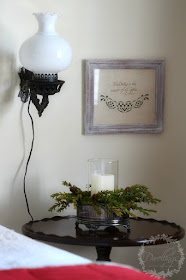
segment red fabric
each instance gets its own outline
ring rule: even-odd
[[[130,269],[121,267],[103,265],[91,264],[89,265],[66,266],[62,267],[51,267],[32,269],[22,269],[0,270],[0,280],[149,280],[158,279],[150,275]]]

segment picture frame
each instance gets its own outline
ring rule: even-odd
[[[163,122],[164,108],[164,91],[165,69],[165,60],[104,60],[91,59],[86,60],[85,79],[85,104],[84,127],[84,135],[99,134],[141,133],[161,133],[164,128]]]

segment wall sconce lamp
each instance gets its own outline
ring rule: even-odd
[[[66,41],[57,34],[55,30],[55,23],[59,15],[58,13],[34,13],[38,21],[39,27],[38,32],[33,36],[27,39],[22,45],[20,49],[19,55],[21,63],[23,66],[19,74],[20,80],[20,89],[19,96],[22,102],[26,102],[30,99],[35,106],[38,111],[40,117],[47,106],[49,102],[49,95],[53,95],[59,91],[64,83],[64,81],[58,80],[58,73],[63,70],[64,70],[71,64],[72,56],[72,52],[71,47],[67,41]]]

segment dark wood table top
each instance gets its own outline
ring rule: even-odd
[[[121,226],[111,227],[103,227],[96,231],[90,231],[83,225],[76,226],[76,216],[71,216],[59,217],[57,216],[52,218],[47,218],[40,220],[31,222],[24,224],[22,228],[23,234],[32,238],[45,241],[64,244],[80,245],[89,246],[104,246],[113,247],[128,246],[153,245],[167,243],[166,238],[158,238],[154,244],[153,241],[153,237],[156,237],[157,235],[170,237],[174,240],[179,240],[183,238],[185,233],[183,228],[178,225],[174,223],[170,223],[166,221],[159,221],[152,219],[146,219],[140,218],[136,219],[130,218],[131,231],[127,232],[125,228]]]

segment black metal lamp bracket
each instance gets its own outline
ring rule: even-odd
[[[60,80],[58,80],[58,78],[57,74],[35,74],[32,72],[24,68],[21,68],[19,75],[21,81],[20,84],[20,91],[18,96],[20,97],[22,102],[27,102],[29,98],[29,96],[31,100],[35,106],[38,111],[39,116],[41,116],[45,108],[48,106],[49,102],[49,95],[53,95],[58,92],[59,92],[62,86],[65,82]],[[42,96],[41,101],[38,97],[38,95]]]

